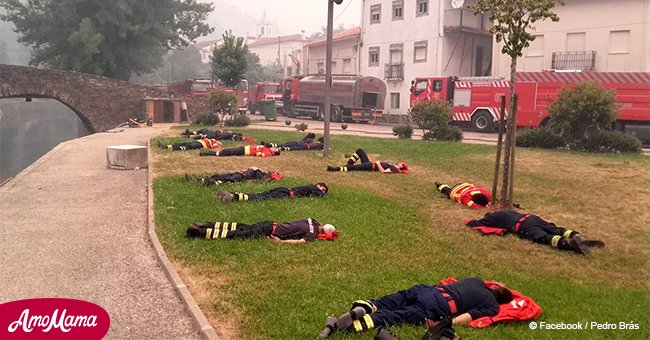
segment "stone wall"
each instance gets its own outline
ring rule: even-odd
[[[104,77],[68,71],[43,69],[28,67],[5,65],[0,64],[0,97],[24,97],[28,96],[54,98],[71,108],[84,121],[91,132],[98,132],[111,129],[133,117],[145,118],[143,97],[167,97],[166,91],[150,87],[135,85],[127,82]],[[185,98],[190,118],[195,115],[209,110],[207,103],[193,98]]]

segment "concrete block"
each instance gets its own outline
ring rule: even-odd
[[[148,157],[147,153],[148,151],[146,146],[128,145],[119,145],[115,146],[108,146],[106,150],[107,160],[107,167],[114,169],[128,170],[142,168],[146,168],[148,165],[147,161]]]

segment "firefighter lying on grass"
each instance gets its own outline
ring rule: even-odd
[[[323,150],[323,137],[318,138],[317,142],[314,142],[314,138],[317,136],[313,133],[309,133],[300,141],[289,141],[280,144],[264,142],[260,143],[268,147],[273,147],[278,148],[282,151],[290,151],[319,150]]]
[[[217,151],[213,150],[200,150],[200,156],[215,156],[219,157],[234,156],[248,156],[267,157],[276,156],[280,155],[280,150],[276,148],[270,148],[263,145],[248,145],[239,147],[222,149]]]
[[[251,167],[243,171],[227,173],[219,173],[204,177],[196,176],[189,174],[185,174],[186,180],[192,183],[199,184],[204,186],[219,185],[225,183],[230,183],[247,181],[266,180],[278,180],[282,178],[282,174],[276,171],[267,172],[256,167]]]
[[[605,245],[603,241],[586,239],[579,232],[559,227],[552,223],[546,221],[536,215],[530,214],[522,214],[515,211],[507,210],[499,210],[486,213],[482,219],[478,220],[465,219],[464,222],[469,228],[480,231],[485,234],[494,234],[503,235],[509,232],[515,233],[521,238],[529,240],[536,243],[545,244],[560,250],[573,251],[579,254],[586,255],[590,254],[590,247],[603,248]]]
[[[243,137],[242,133],[236,133],[231,131],[217,130],[212,130],[205,128],[194,131],[187,129],[182,133],[181,132],[181,137],[187,137],[195,139],[208,138],[220,140],[227,140],[238,141],[251,142],[255,141],[252,139],[247,137]]]
[[[328,186],[324,183],[316,183],[318,184],[300,186],[292,188],[280,187],[266,191],[261,193],[253,194],[242,193],[222,191],[218,193],[218,199],[223,202],[232,201],[254,201],[285,198],[308,197],[324,197],[328,191]]]
[[[326,319],[326,326],[319,335],[320,338],[326,338],[336,331],[345,331],[361,332],[372,329],[402,324],[422,325],[427,319],[436,321],[446,317],[453,318],[453,324],[468,324],[474,320],[496,316],[500,311],[500,305],[507,304],[513,300],[513,292],[501,285],[488,284],[479,278],[468,278],[446,284],[434,285],[426,285],[420,284],[404,290],[373,300],[358,300],[352,303],[351,309],[337,318],[331,316]],[[380,331],[377,339],[393,339],[390,333]]]
[[[357,149],[355,153],[349,158],[346,165],[341,167],[329,166],[327,167],[327,171],[337,172],[360,171],[378,171],[382,173],[408,173],[410,169],[407,163],[402,161],[394,164],[383,161],[379,161],[371,162],[363,149]],[[361,164],[354,164],[360,160]]]
[[[478,209],[488,206],[492,198],[490,192],[484,188],[470,183],[464,182],[458,183],[451,187],[447,184],[443,184],[439,182],[435,182],[436,188],[450,199],[455,201],[460,204],[464,205],[471,208]]]
[[[276,242],[296,244],[300,244],[315,240],[336,240],[338,236],[338,232],[334,226],[330,224],[323,225],[311,218],[281,223],[280,222],[264,221],[253,224],[249,224],[222,222],[208,222],[200,224],[193,224],[187,229],[186,234],[188,238],[219,239],[236,239],[259,238],[266,237]]]
[[[159,148],[164,149],[170,149],[176,151],[182,151],[196,149],[220,149],[222,145],[219,141],[215,139],[204,138],[189,142],[183,142],[165,145],[158,141],[157,144]]]

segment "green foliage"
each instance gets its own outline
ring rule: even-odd
[[[394,135],[401,139],[411,139],[413,133],[413,129],[411,125],[396,125],[398,126],[394,126],[392,130]]]
[[[139,84],[166,83],[170,81],[181,81],[193,78],[210,78],[210,71],[208,65],[201,62],[201,55],[199,50],[195,45],[190,45],[185,48],[175,50],[168,54],[163,59],[163,64],[151,73],[135,76],[130,79],[131,82]]]
[[[463,134],[461,129],[455,126],[449,125],[443,125],[433,130],[428,132],[424,134],[422,138],[425,140],[429,140],[448,141],[460,142],[463,138]]]
[[[574,88],[564,87],[560,92],[556,101],[549,106],[550,122],[551,127],[557,131],[570,143],[572,143],[582,138],[588,133],[604,130],[610,130],[613,123],[619,115],[619,110],[615,102],[615,95],[613,91],[608,91],[596,82],[585,82],[576,85]]]
[[[298,123],[300,124],[295,124],[294,127],[299,131],[304,131],[308,129],[308,124],[304,123]]]
[[[493,24],[489,31],[494,36],[497,43],[504,43],[501,52],[515,59],[523,55],[522,50],[529,46],[530,41],[534,41],[534,36],[529,32],[534,30],[533,24],[538,21],[549,19],[554,22],[560,21],[558,15],[552,11],[556,4],[564,5],[564,0],[480,0],[475,4],[467,5],[470,9],[474,10],[475,14],[489,14],[489,19]]]
[[[219,115],[217,115],[213,113],[204,113],[196,116],[192,122],[194,125],[211,126],[218,125],[220,120],[218,116]]]
[[[563,137],[555,132],[551,129],[546,127],[541,128],[537,128],[522,130],[517,132],[516,145],[522,147],[533,147],[551,149],[555,149],[565,147],[566,143]]]
[[[188,45],[199,37],[207,35],[213,30],[204,22],[213,8],[212,4],[200,3],[195,0],[152,0],[136,1],[118,0],[114,1],[96,0],[79,1],[75,0],[42,0],[38,1],[0,0],[0,7],[7,9],[7,14],[0,15],[0,19],[13,22],[20,37],[19,42],[33,46],[31,65],[76,71],[126,80],[134,73],[150,72],[161,63],[162,55],[168,50]]]
[[[642,144],[638,138],[630,134],[619,131],[603,130],[599,130],[590,133],[576,141],[574,148],[581,151],[596,152],[633,152],[637,153],[641,152]]]
[[[435,140],[458,141],[462,140],[462,132],[459,128],[449,125],[453,115],[452,107],[446,102],[438,100],[430,102],[417,102],[408,112],[412,120],[417,126],[423,130],[423,139],[428,140]]]
[[[244,43],[244,37],[235,37],[230,29],[223,34],[223,43],[213,49],[212,62],[212,70],[214,77],[220,80],[224,85],[235,89],[240,83],[246,72],[247,68],[247,58],[249,54],[248,48]]]
[[[250,119],[248,116],[244,115],[234,115],[236,116],[232,116],[232,118],[227,120],[224,120],[224,125],[228,127],[242,127],[250,125]]]
[[[214,108],[216,112],[224,114],[230,114],[234,112],[237,108],[237,99],[235,95],[222,91],[217,91],[219,92],[212,93],[209,100],[210,101],[210,105]]]

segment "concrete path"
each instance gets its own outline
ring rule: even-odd
[[[21,299],[41,297],[62,297],[86,300],[102,306],[110,314],[111,322],[108,337],[120,339],[193,339],[202,337],[158,262],[147,234],[147,202],[148,174],[146,169],[128,171],[112,170],[106,167],[106,146],[125,144],[146,145],[149,138],[162,132],[160,127],[149,128],[125,129],[121,132],[95,134],[61,144],[0,188],[0,303]]]
[[[397,138],[392,131],[393,125],[378,125],[354,123],[347,123],[347,129],[341,129],[341,123],[334,122],[330,124],[330,130],[332,134],[341,135],[354,135],[385,138]],[[323,131],[325,124],[321,121],[316,121],[309,119],[288,118],[284,116],[279,116],[277,121],[265,121],[263,117],[258,115],[248,115],[253,120],[250,128],[296,131],[294,125],[300,123],[305,123],[309,125],[309,131],[313,132],[318,131]],[[498,135],[495,133],[481,133],[470,131],[463,131],[463,142],[477,144],[496,144]],[[413,139],[421,139],[423,130],[415,128],[413,135]],[[284,121],[288,119],[291,120],[291,125],[286,125]]]

